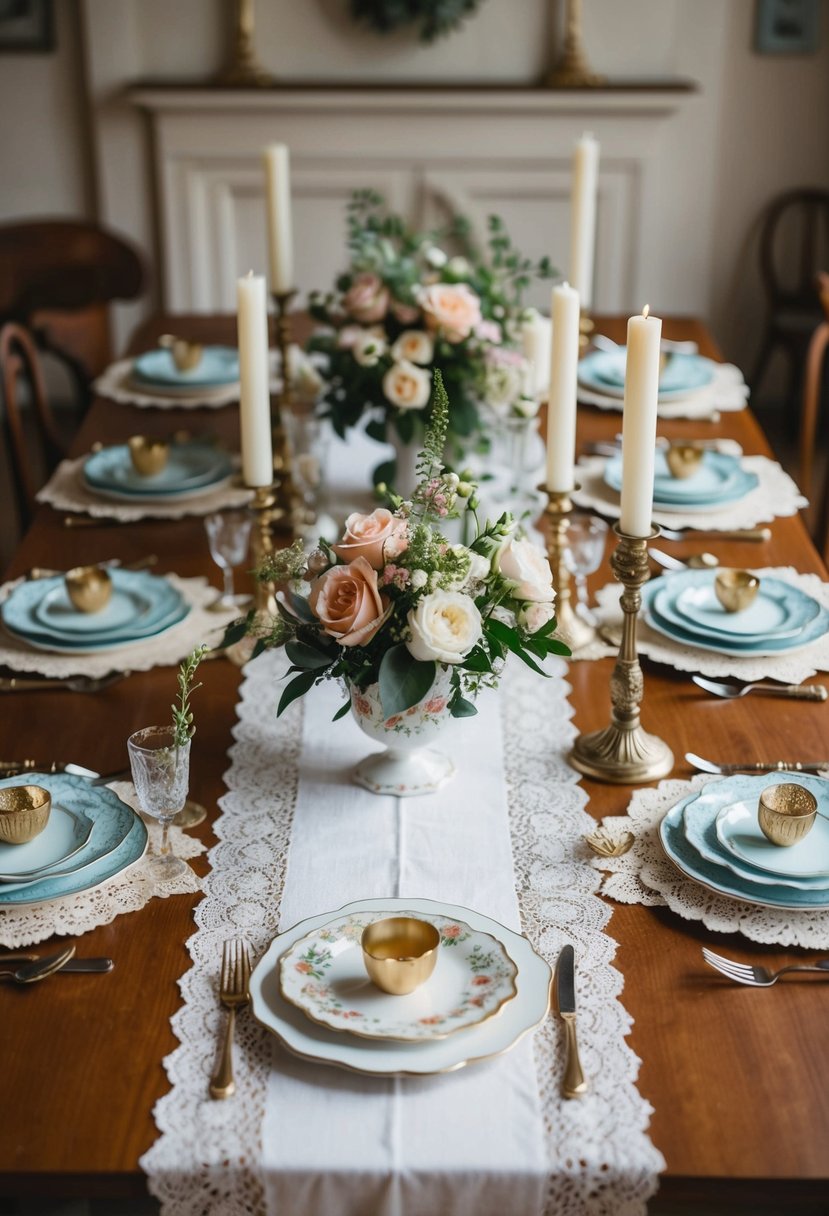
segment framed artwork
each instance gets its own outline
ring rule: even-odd
[[[0,0],[0,53],[46,53],[55,49],[53,0]]]
[[[820,0],[757,0],[755,39],[755,51],[766,54],[804,54],[817,52],[819,42],[819,28]]]

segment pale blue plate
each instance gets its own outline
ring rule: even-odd
[[[717,816],[716,831],[718,844],[731,855],[728,864],[736,869],[736,858],[748,864],[742,867],[743,873],[750,868],[765,871],[764,881],[769,881],[768,874],[773,874],[779,883],[796,886],[804,883],[808,887],[829,887],[829,821],[821,816],[829,814],[829,782],[816,778],[809,780],[800,773],[789,779],[809,789],[816,797],[821,815],[816,818],[809,835],[791,847],[777,847],[767,840],[759,826],[756,801],[741,801],[727,807]],[[776,784],[785,774],[775,774],[771,784]],[[820,782],[819,788],[814,785],[813,781]]]
[[[659,837],[665,853],[681,872],[694,881],[723,896],[758,906],[791,910],[817,909],[821,910],[829,908],[829,890],[797,890],[779,885],[772,880],[762,887],[737,876],[724,865],[718,865],[703,858],[685,837],[683,829],[683,816],[686,808],[699,796],[696,792],[684,798],[668,811],[659,826]],[[726,801],[732,800],[734,787],[727,784],[735,778],[725,778],[722,782],[711,783],[705,787],[706,792],[712,792],[712,785],[727,787]],[[760,788],[769,783],[767,777],[747,778],[760,782]]]
[[[42,832],[32,840],[18,845],[12,845],[0,842],[0,882],[21,882],[40,876],[46,870],[65,863],[76,855],[88,842],[94,825],[85,815],[53,803],[48,823]],[[19,784],[25,780],[18,776],[15,783]]]
[[[232,464],[228,454],[204,443],[171,444],[168,462],[162,471],[150,477],[140,475],[134,468],[127,444],[104,448],[90,455],[84,463],[84,479],[89,487],[98,492],[147,501],[157,498],[166,499],[200,492],[228,478],[232,472]]]
[[[707,386],[713,380],[715,365],[713,361],[698,355],[674,355],[669,358],[659,380],[659,401],[666,401],[684,396]],[[584,386],[597,392],[619,396],[623,395],[626,365],[626,347],[621,347],[616,351],[592,351],[580,360],[578,367],[578,381]]]
[[[205,346],[202,358],[196,367],[188,371],[180,371],[176,366],[171,351],[160,348],[146,352],[136,358],[133,364],[133,376],[151,385],[180,387],[197,386],[206,388],[223,386],[237,382],[240,376],[238,353],[235,348],[223,346]]]
[[[685,481],[673,478],[665,472],[667,465],[664,453],[658,450],[655,458],[654,507],[670,510],[699,511],[739,499],[759,484],[757,475],[742,469],[736,457],[718,452],[706,452],[700,469],[695,476]],[[622,482],[622,455],[611,456],[605,463],[604,480],[613,489],[620,492]]]
[[[92,836],[85,850],[89,848],[88,863],[84,851],[76,859],[85,863],[71,873],[61,876],[46,875],[35,882],[24,885],[0,887],[0,908],[33,905],[92,889],[108,881],[138,862],[146,851],[148,840],[147,828],[139,816],[106,787],[92,786],[88,780],[66,774],[27,774],[27,782],[49,789],[54,801],[91,819],[94,825]],[[19,783],[19,777],[0,780],[0,788]]]
[[[821,613],[821,607],[817,601],[793,585],[772,577],[761,578],[757,596],[749,608],[733,613],[727,612],[718,601],[714,587],[717,570],[689,570],[674,573],[654,595],[653,608],[662,619],[702,638],[740,644],[761,644],[769,640],[794,638]]]

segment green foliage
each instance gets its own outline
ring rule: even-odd
[[[422,701],[434,682],[437,668],[435,662],[423,662],[414,659],[404,644],[400,644],[387,650],[381,660],[379,670],[379,695],[385,718],[401,713]]]
[[[178,686],[178,704],[171,705],[174,742],[175,747],[185,746],[195,733],[194,717],[189,702],[191,694],[202,685],[193,683],[198,666],[209,649],[207,645],[201,643],[191,653],[180,665],[177,678]]]
[[[416,25],[420,42],[428,44],[455,31],[464,20],[475,13],[482,0],[351,0],[351,12],[354,19],[381,34],[388,34],[408,25]]]

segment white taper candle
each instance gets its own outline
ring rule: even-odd
[[[577,386],[577,368],[579,353],[579,295],[575,289],[566,283],[553,287],[551,298],[552,334],[547,424],[547,489],[556,492],[565,492],[573,489],[575,446]]]
[[[237,281],[237,311],[240,376],[240,417],[243,476],[246,486],[267,486],[273,482],[273,459],[270,406],[267,304],[266,280],[264,276],[251,273]]]
[[[292,290],[296,285],[294,280],[289,150],[285,144],[273,144],[263,151],[266,176],[267,215],[270,274],[270,288],[275,295]]]
[[[661,319],[649,315],[647,305],[642,315],[630,318],[628,324],[623,423],[621,511],[620,526],[624,533],[637,537],[646,537],[651,533],[655,450],[660,364]]]
[[[596,233],[596,213],[599,155],[600,145],[591,134],[584,134],[577,142],[574,149],[572,167],[570,233],[570,281],[579,293],[582,307],[588,311],[592,304],[593,273]]]

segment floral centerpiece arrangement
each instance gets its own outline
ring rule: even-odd
[[[474,699],[481,686],[495,686],[510,652],[543,676],[540,664],[549,654],[569,654],[567,647],[555,638],[554,593],[547,556],[519,534],[515,523],[506,512],[494,523],[478,526],[476,488],[445,469],[442,456],[450,413],[447,395],[436,370],[434,407],[419,462],[419,485],[409,501],[390,495],[390,506],[349,516],[340,542],[305,554],[300,542],[269,557],[258,575],[283,586],[278,615],[263,625],[252,618],[230,629],[226,641],[233,642],[248,628],[258,633],[258,649],[283,645],[291,664],[278,707],[278,714],[317,684],[334,678],[343,681],[349,697],[335,715],[335,720],[351,710],[363,731],[387,744],[388,750],[361,763],[355,775],[361,783],[378,792],[422,793],[432,789],[453,772],[450,760],[435,751],[413,755],[449,718],[475,715]],[[461,511],[471,511],[476,525],[476,537],[469,546],[450,544],[440,532],[442,522]]]
[[[518,401],[532,376],[520,349],[525,293],[534,276],[549,278],[555,273],[546,258],[535,264],[514,249],[501,219],[490,216],[488,257],[473,249],[468,222],[458,217],[441,233],[421,233],[410,228],[401,217],[386,210],[382,197],[371,191],[357,191],[347,209],[349,267],[337,280],[335,292],[311,295],[310,314],[325,327],[310,338],[309,350],[325,355],[327,384],[321,399],[336,432],[341,436],[370,412],[367,434],[377,440],[420,446],[434,408],[433,370],[440,370],[451,401],[447,432],[453,461],[481,428],[480,406],[491,397],[497,403]],[[375,473],[375,481],[396,485],[395,469],[381,465]],[[447,249],[461,248],[464,253],[451,256]]]

